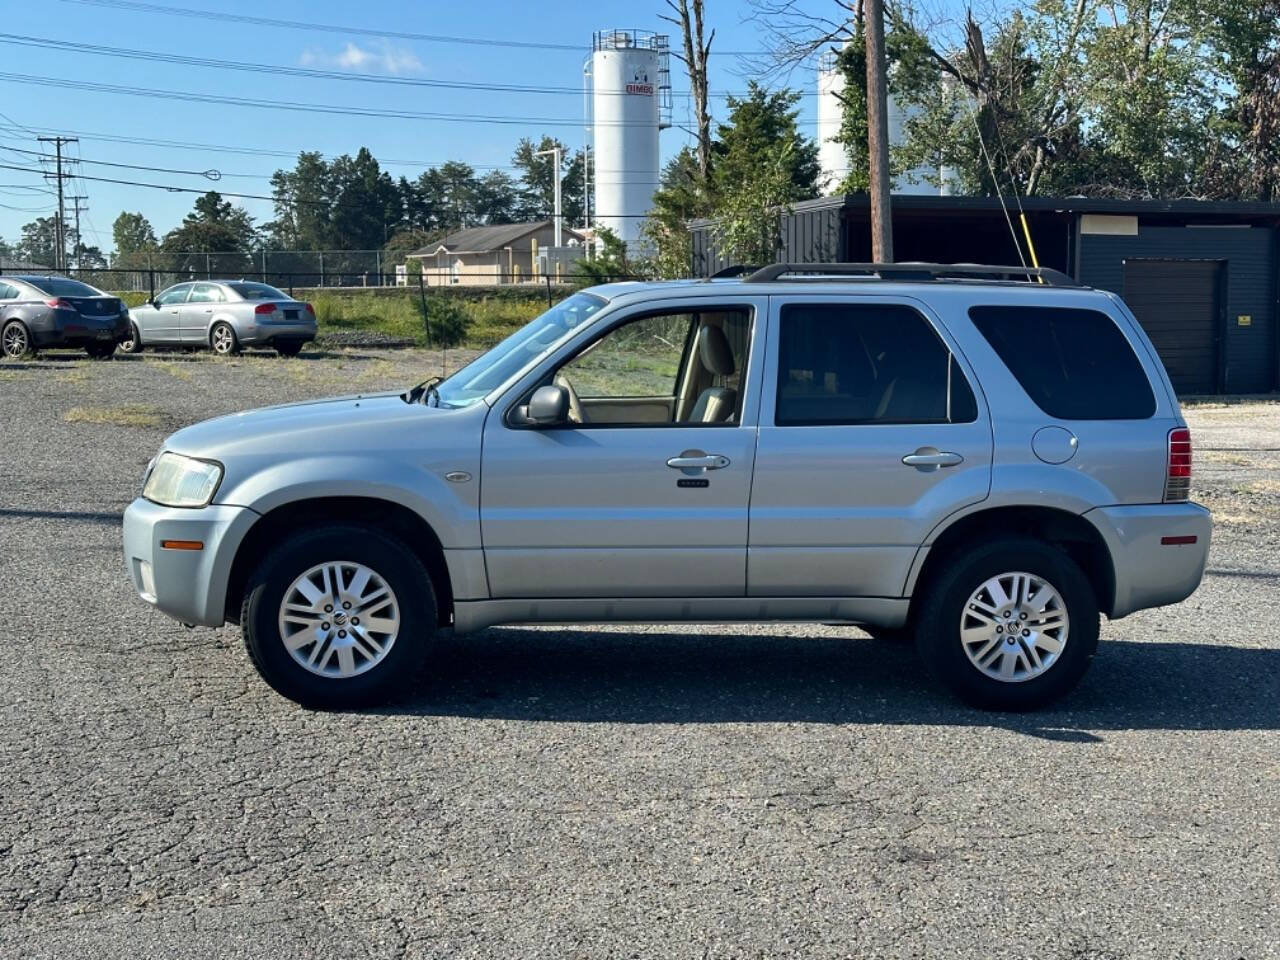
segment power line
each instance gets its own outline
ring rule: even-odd
[[[211,180],[220,180],[223,175],[220,171],[213,169],[202,171],[196,171],[140,165],[82,158],[77,157],[75,162],[154,172],[158,172],[182,175],[201,176]],[[12,152],[34,156],[47,159],[46,155],[39,152],[12,147],[2,146],[2,148]]]
[[[453,36],[378,29],[360,26],[304,22],[163,5],[132,0],[62,0],[68,2],[133,12],[152,13],[222,22],[318,32],[325,32],[421,42],[529,49],[570,51],[578,53],[588,52],[586,44],[572,44],[537,41],[504,40],[493,38]],[[741,57],[762,55],[763,51],[713,51],[712,55]]]
[[[335,106],[230,97],[221,95],[125,86],[26,74],[0,73],[0,80],[42,86],[191,102],[341,115],[385,119],[398,119],[512,125],[566,126],[580,129],[583,120],[551,117],[526,117],[474,114],[456,114]],[[644,123],[618,122],[606,125],[612,127],[635,126],[649,126]]]

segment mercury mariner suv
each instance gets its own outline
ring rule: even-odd
[[[1189,597],[1201,581],[1212,531],[1209,511],[1190,502],[1191,438],[1168,378],[1147,336],[1117,295],[1079,286],[1053,270],[941,265],[779,264],[725,280],[608,284],[574,294],[450,377],[406,391],[290,404],[213,419],[173,433],[147,469],[142,494],[124,514],[124,551],[131,579],[144,601],[187,624],[239,623],[253,663],[272,688],[305,705],[338,708],[382,701],[415,677],[444,633],[466,634],[495,624],[627,621],[811,621],[856,624],[877,635],[913,638],[928,669],[961,698],[982,708],[1025,709],[1045,704],[1077,685],[1097,648],[1101,613],[1112,619]]]

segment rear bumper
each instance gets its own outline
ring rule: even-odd
[[[278,341],[286,341],[304,343],[315,339],[317,331],[314,323],[270,323],[258,324],[246,329],[240,337],[241,344],[268,344]]]
[[[168,615],[185,623],[217,627],[224,622],[227,586],[233,561],[244,536],[260,515],[249,508],[214,504],[198,509],[169,508],[138,498],[124,513],[123,540],[125,562],[135,589],[143,599]],[[162,541],[196,541],[203,545],[199,550],[170,549],[162,546]]]
[[[31,331],[33,346],[38,348],[67,347],[79,347],[99,343],[115,343],[128,339],[130,328],[128,318],[87,318],[64,322],[59,320],[43,325],[33,323]]]
[[[1142,609],[1177,603],[1189,597],[1200,584],[1208,557],[1212,528],[1211,512],[1197,503],[1098,507],[1084,514],[1106,541],[1112,560],[1115,577],[1115,594],[1109,616],[1116,619]]]

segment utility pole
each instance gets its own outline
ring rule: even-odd
[[[67,198],[74,203],[75,231],[74,235],[75,239],[72,250],[75,256],[76,268],[79,269],[83,267],[82,258],[83,244],[80,221],[80,214],[88,211],[87,205],[82,206],[81,201],[87,201],[87,196],[76,195]]]
[[[893,263],[892,221],[890,183],[887,103],[887,71],[884,44],[884,15],[883,0],[865,0],[865,15],[870,203],[873,261],[884,263]]]
[[[553,155],[554,199],[554,247],[558,248],[562,246],[562,193],[561,174],[562,148],[558,144],[549,150],[539,151],[533,155],[538,157],[549,155]]]
[[[58,204],[58,209],[56,223],[56,233],[55,268],[60,271],[65,270],[66,266],[65,233],[65,214],[63,180],[71,175],[62,173],[62,148],[64,144],[78,143],[78,138],[57,136],[47,137],[37,137],[37,142],[51,142],[55,144],[56,164],[56,173]],[[45,174],[46,180],[51,175]]]

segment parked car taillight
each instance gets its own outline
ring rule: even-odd
[[[312,304],[308,302],[304,304],[305,311],[312,316],[312,319],[316,317],[315,310]]]
[[[53,298],[46,301],[46,304],[50,307],[56,309],[75,309],[75,306],[69,301],[62,298]]]
[[[1192,470],[1192,443],[1190,429],[1183,427],[1171,429],[1168,436],[1168,454],[1165,491],[1164,498],[1165,502],[1186,502],[1189,498]]]
[[[261,303],[256,306],[254,311],[256,315],[272,314],[276,311],[276,307],[272,304],[268,303]]]

